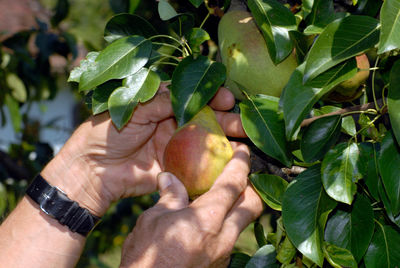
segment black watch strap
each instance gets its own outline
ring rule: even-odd
[[[68,198],[66,194],[56,187],[51,186],[39,173],[33,181],[26,191],[26,194],[39,205],[42,211],[56,219],[63,225],[68,226],[71,231],[85,236],[93,229],[100,218],[91,214],[87,209],[80,207],[78,203]]]

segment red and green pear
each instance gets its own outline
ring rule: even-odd
[[[186,188],[190,198],[193,199],[198,196],[209,190],[218,176],[220,175],[228,161],[232,158],[233,152],[232,148],[221,127],[217,121],[214,111],[208,106],[206,106],[188,122],[176,130],[166,147],[164,155],[164,162],[165,170],[172,173],[179,179],[180,179]]]

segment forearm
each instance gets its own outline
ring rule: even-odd
[[[36,204],[27,197],[24,197],[17,207],[9,216],[0,227],[0,263],[6,267],[74,267],[79,258],[85,243],[85,237],[79,234],[71,232],[67,227],[60,224],[57,220],[53,219],[40,210],[37,204]]]
[[[32,200],[27,194],[0,227],[0,266],[9,267],[74,267],[79,259],[85,243],[86,237],[80,234],[72,232],[66,225],[60,224],[57,220],[43,212],[37,203]],[[52,186],[58,187],[61,190],[72,200],[77,202],[79,206],[88,209],[90,213],[96,216],[101,217],[105,212],[108,207],[107,199],[101,198],[91,180],[96,180],[90,174],[90,164],[85,161],[78,151],[70,150],[78,146],[68,146],[68,143],[62,150],[45,168],[41,173],[44,179]],[[72,142],[79,144],[79,140],[73,139]]]

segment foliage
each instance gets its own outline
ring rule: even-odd
[[[279,166],[291,168],[293,164],[307,169],[295,178],[287,177],[281,178],[260,172],[251,175],[251,181],[267,205],[282,212],[281,231],[265,236],[259,224],[256,231],[257,241],[264,241],[253,257],[236,253],[233,258],[232,267],[292,267],[301,263],[307,267],[330,265],[335,267],[364,265],[368,267],[393,267],[399,264],[399,240],[400,186],[399,174],[400,154],[397,139],[399,135],[398,90],[400,34],[399,22],[400,4],[399,0],[388,0],[378,4],[373,0],[353,1],[353,5],[343,5],[344,12],[337,12],[332,0],[303,1],[294,5],[283,4],[275,0],[249,0],[247,4],[264,38],[273,61],[277,64],[286,58],[294,46],[299,53],[299,65],[285,87],[280,99],[264,95],[250,96],[239,104],[244,128],[252,143],[268,156],[280,162]],[[162,0],[158,6],[159,16],[170,32],[153,33],[155,27],[145,24],[149,31],[141,32],[123,21],[138,20],[136,16],[128,14],[118,14],[107,23],[108,29],[117,29],[114,34],[106,30],[109,44],[95,59],[81,62],[79,89],[99,97],[101,83],[118,79],[122,84],[114,84],[101,99],[103,107],[109,107],[119,97],[109,93],[125,90],[123,84],[135,73],[145,68],[158,74],[161,81],[171,82],[171,97],[175,114],[180,125],[184,124],[208,102],[225,79],[225,70],[210,51],[211,46],[217,39],[214,32],[205,26],[209,17],[226,11],[227,3],[212,6],[211,1],[189,1],[193,6],[184,3]],[[358,70],[354,57],[365,52],[373,64],[370,78],[362,88],[361,97],[351,102],[333,103],[325,97],[340,83],[353,77]],[[152,45],[152,53],[124,58],[137,43],[135,34],[143,35]],[[113,122],[121,129],[121,111],[113,114],[109,108]],[[133,110],[125,100],[120,99],[120,106],[127,110]],[[130,95],[130,102],[142,102],[135,95]],[[109,62],[120,68],[114,70]],[[197,42],[192,39],[200,33]],[[204,15],[205,6],[209,14]],[[123,41],[124,48],[118,49]],[[303,42],[304,38],[313,42]]]
[[[306,170],[294,177],[280,172],[281,178],[259,170],[250,176],[252,183],[267,205],[282,215],[275,224],[275,231],[266,235],[261,225],[254,224],[259,250],[252,256],[242,253],[234,253],[230,267],[327,267],[397,267],[400,262],[400,182],[398,178],[400,163],[400,113],[399,109],[400,43],[400,0],[353,0],[350,5],[345,1],[321,0],[288,1],[268,0],[248,0],[247,4],[254,17],[274,62],[280,63],[294,48],[299,62],[279,99],[264,95],[250,95],[238,105],[243,125],[251,144],[262,158],[270,159],[281,171],[300,167]],[[170,82],[172,105],[180,125],[190,120],[212,97],[225,80],[226,70],[218,61],[215,53],[218,36],[215,31],[219,16],[226,12],[230,1],[205,1],[201,0],[177,1],[158,1],[158,7],[151,1],[120,1],[126,3],[125,11],[136,14],[123,13],[115,15],[106,24],[105,31],[106,49],[89,53],[80,67],[71,72],[70,81],[78,82],[80,91],[87,95],[88,102],[94,114],[109,110],[114,123],[120,130],[133,114],[135,106],[152,98],[155,86],[161,81]],[[351,78],[359,71],[354,57],[366,53],[372,65],[370,78],[360,87],[362,94],[355,100],[339,103],[330,101],[327,96],[337,85]],[[3,99],[10,109],[17,109],[16,101],[23,100],[23,95],[16,89],[9,88]],[[150,5],[151,16],[143,16],[138,5]],[[87,248],[104,238],[94,231]],[[142,83],[133,86],[136,77],[142,77]],[[121,226],[121,233],[126,234],[127,228]],[[246,89],[238,85],[245,94]],[[238,2],[232,0],[232,6]]]

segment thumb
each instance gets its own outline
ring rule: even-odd
[[[158,179],[158,187],[160,194],[160,198],[155,207],[161,207],[169,209],[178,210],[188,206],[189,202],[188,195],[186,190],[184,186],[172,173],[167,172],[163,172],[158,175],[157,181]]]

